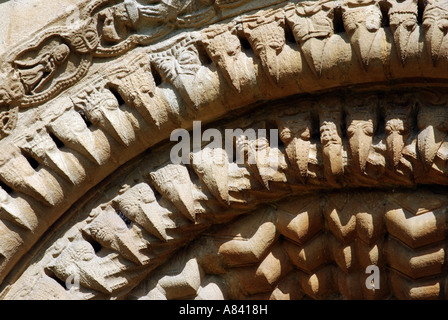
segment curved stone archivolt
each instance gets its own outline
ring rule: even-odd
[[[19,84],[35,85],[24,80],[24,72],[7,72],[0,102],[4,108],[1,115],[0,208],[0,279],[3,298],[198,298],[212,296],[218,298],[326,298],[334,296],[348,298],[445,298],[445,188],[447,184],[446,75],[446,34],[443,23],[448,11],[440,1],[344,1],[339,5],[334,1],[310,1],[278,5],[207,26],[206,20],[193,31],[184,31],[156,44],[140,44],[111,61],[97,55],[83,78],[64,92],[32,108],[12,102],[34,94]],[[272,145],[273,136],[235,143],[235,150],[255,153],[257,162],[237,164],[220,150],[205,148],[190,157],[202,160],[188,164],[169,163],[171,145],[167,141],[175,128],[192,129],[194,119],[224,132],[226,128],[278,129],[279,146]],[[44,77],[65,77],[48,61],[67,63],[53,51],[46,55],[44,47],[37,60],[22,59],[22,67],[36,72],[34,81],[47,82]],[[88,55],[97,48],[85,27],[78,43],[75,33],[66,37],[79,56]],[[381,288],[367,288],[365,269],[372,264],[381,268]],[[121,43],[120,34],[103,24],[111,42]],[[111,20],[118,9],[112,9],[101,17]],[[51,70],[39,74],[41,65]],[[188,251],[177,251],[190,242]],[[244,120],[224,122],[238,116]]]

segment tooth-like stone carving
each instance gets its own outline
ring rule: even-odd
[[[103,88],[100,82],[100,84],[90,86],[90,87],[73,98],[74,105],[78,108],[83,109],[87,117],[93,124],[102,128],[107,132],[118,142],[128,147],[136,138],[133,126],[126,114],[120,110],[117,100],[110,90]]]
[[[296,41],[300,44],[306,60],[311,69],[317,77],[321,77],[322,73],[322,68],[323,58],[328,40],[334,33],[334,27],[333,23],[334,13],[334,6],[331,0],[323,0],[319,1],[308,1],[300,2],[291,8],[295,9],[285,11],[287,21],[291,25]]]
[[[247,86],[251,82],[250,75],[255,73],[252,66],[248,63],[247,58],[242,51],[241,43],[236,34],[236,26],[225,26],[215,25],[202,31],[202,42],[204,45],[207,52],[213,61],[217,64],[228,82],[237,93],[241,93],[243,88]]]
[[[174,228],[173,223],[169,220],[168,215],[170,211],[160,205],[157,201],[154,193],[150,186],[145,183],[140,183],[125,192],[113,200],[113,204],[128,218],[143,227],[147,231],[161,240],[166,241],[170,239],[167,233],[166,229],[170,227]]]
[[[26,136],[23,149],[38,159],[44,164],[54,170],[68,181],[74,184],[80,184],[85,178],[86,174],[84,169],[76,157],[69,153],[64,153],[59,150],[56,144],[45,130]]]
[[[448,24],[447,20],[448,16],[448,4],[443,0],[428,0],[423,15],[423,27],[425,36],[427,51],[431,58],[434,66],[436,66],[442,59],[446,59],[448,56],[448,42],[447,38],[448,28]]]
[[[398,55],[403,66],[405,65],[408,56],[411,50],[415,50],[414,46],[418,41],[417,31],[418,19],[418,0],[389,0],[390,8],[388,12],[391,30],[394,36],[394,41]]]
[[[28,203],[21,199],[14,199],[10,196],[2,189],[0,189],[0,218],[5,220],[10,221],[25,229],[30,231],[34,230],[38,223],[38,219],[36,215],[31,208]]]
[[[63,191],[54,178],[46,171],[36,172],[27,160],[22,154],[18,148],[10,147],[9,149],[5,149],[3,154],[0,152],[0,179],[12,188],[18,191],[22,192],[31,196],[47,205],[55,205],[63,199]]]
[[[389,163],[393,166],[394,170],[403,172],[404,169],[398,166],[406,166],[407,162],[405,162],[403,156],[404,148],[412,142],[410,140],[412,127],[412,117],[411,113],[413,110],[412,100],[407,96],[397,97],[399,96],[395,96],[386,102],[385,109],[385,128],[387,152]],[[408,167],[407,170],[412,170],[412,167]]]
[[[160,193],[175,205],[178,210],[190,220],[194,222],[196,218],[196,213],[194,200],[192,190],[192,185],[188,170],[185,166],[181,165],[168,164],[150,173],[150,177],[156,188]]]
[[[428,244],[437,242],[444,238],[446,218],[444,212],[446,205],[446,201],[442,196],[424,192],[415,195],[404,193],[399,193],[389,196],[390,201],[386,207],[385,222],[388,232],[401,241],[412,248],[422,247]]]
[[[362,99],[354,99],[350,101],[348,107],[346,108],[347,116],[346,118],[347,132],[350,148],[352,161],[356,169],[363,173],[365,172],[367,163],[372,147],[373,138],[376,127],[376,112],[378,101],[375,97],[370,96]]]
[[[54,134],[68,147],[78,152],[91,161],[99,165],[105,164],[110,158],[111,153],[110,146],[106,137],[98,130],[94,132],[90,131],[86,124],[83,120],[79,113],[73,110],[69,110],[49,124],[49,127]]]
[[[302,182],[305,182],[308,175],[308,165],[310,160],[311,142],[310,140],[312,131],[311,122],[311,114],[309,109],[304,107],[302,112],[290,116],[286,115],[277,118],[276,121],[278,126],[280,138],[285,145],[285,149],[289,162],[292,166],[297,171]],[[307,103],[307,107],[312,105],[312,103]]]
[[[245,17],[243,20],[243,28],[244,32],[247,36],[250,43],[255,52],[260,58],[265,72],[271,81],[278,84],[280,80],[280,60],[279,56],[285,45],[285,40],[283,28],[285,21],[282,11],[278,10],[270,10],[262,16],[258,15]]]
[[[342,116],[341,103],[339,99],[335,97],[330,97],[321,102],[322,106],[319,106],[320,136],[323,153],[323,159],[325,174],[329,181],[333,181],[344,174],[344,170],[342,148]]]
[[[446,103],[445,99],[432,94],[433,93],[427,93],[427,95],[422,95],[420,102],[420,106],[418,114],[418,129],[420,130],[417,143],[419,155],[423,163],[426,170],[428,170],[432,167],[437,154],[447,137],[448,131],[448,116],[446,112]]]
[[[277,210],[277,220],[276,225],[279,232],[284,236],[291,240],[300,244],[306,243],[309,239],[317,234],[323,227],[323,217],[320,208],[320,201],[315,197],[306,197],[306,198],[289,201],[280,204]]]
[[[229,196],[228,175],[229,169],[228,156],[224,149],[216,148],[210,148],[206,147],[200,151],[191,153],[191,163],[195,171],[213,195],[219,200],[226,204],[229,204]]]
[[[97,256],[91,244],[80,237],[76,237],[71,242],[60,247],[58,252],[53,253],[54,259],[46,265],[46,268],[55,274],[60,280],[65,281],[76,279],[83,286],[106,294],[110,294],[115,290],[126,284],[127,280],[118,275],[121,270],[121,266],[113,261],[115,259],[112,254],[101,258]]]
[[[196,46],[196,42],[198,41],[199,35],[190,35],[180,39],[177,43],[167,49],[163,48],[150,54],[150,59],[164,80],[172,84],[179,92],[185,100],[185,102],[195,109],[200,109],[204,96],[212,95],[217,92],[216,83],[213,81],[204,82],[205,79],[210,79],[215,77],[208,69],[203,67],[200,59],[199,52]]]
[[[270,182],[286,182],[286,177],[283,171],[287,165],[284,157],[280,152],[278,148],[271,148],[268,139],[265,137],[260,137],[253,140],[249,140],[250,138],[246,136],[239,136],[236,143],[239,152],[244,158],[246,164],[249,168],[256,176],[261,183],[269,190],[270,188]]]
[[[139,55],[134,60],[129,62],[129,64],[126,68],[120,67],[116,70],[112,70],[109,77],[111,82],[118,92],[129,106],[133,106],[144,118],[147,122],[153,124],[158,127],[169,120],[168,115],[162,107],[157,104],[156,90],[156,86],[154,78],[151,72],[149,57],[145,55],[141,56]]]
[[[120,253],[123,257],[140,265],[144,265],[150,260],[139,251],[145,248],[144,242],[139,243],[138,235],[130,229],[119,215],[115,211],[110,205],[104,209],[99,208],[91,213],[91,220],[86,227],[82,230],[103,246],[110,248]]]
[[[378,0],[343,0],[342,5],[344,27],[349,37],[354,50],[365,71],[367,71],[375,43],[380,32],[379,32],[382,22],[382,14]]]

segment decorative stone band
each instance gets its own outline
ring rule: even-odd
[[[20,262],[15,268],[27,268],[25,273],[12,273],[4,283],[14,283],[3,290],[3,298],[48,297],[51,291],[55,298],[102,298],[125,297],[146,276],[148,284],[136,289],[129,297],[178,298],[194,296],[209,277],[226,272],[221,293],[231,298],[246,298],[252,294],[269,291],[273,295],[277,284],[294,265],[301,270],[296,276],[303,282],[297,294],[320,298],[336,293],[348,298],[382,298],[391,293],[397,297],[422,297],[428,292],[420,289],[426,276],[446,278],[442,271],[445,246],[440,243],[445,238],[446,197],[433,190],[445,190],[448,183],[445,119],[446,91],[423,89],[419,92],[404,92],[373,95],[341,90],[337,100],[326,95],[294,99],[259,106],[247,119],[228,122],[215,127],[222,132],[226,129],[251,129],[276,128],[283,143],[273,149],[269,142],[274,138],[249,140],[247,151],[257,153],[257,163],[239,165],[205,143],[201,150],[192,154],[192,164],[171,164],[170,159],[171,143],[155,148],[132,161],[97,186],[95,194],[86,194],[39,244],[29,256],[34,260]],[[54,188],[56,181],[71,191],[82,182],[89,167],[82,165],[103,160],[104,150],[91,148],[89,159],[67,147],[69,132],[58,128],[54,133],[65,146],[51,147],[55,142],[45,131],[31,137],[21,144],[21,172],[2,165],[2,180],[10,171],[10,193],[3,192],[2,223],[23,239],[44,228],[54,209],[62,205]],[[125,150],[134,144],[123,131],[109,129],[124,121],[112,122],[126,105],[97,112],[97,130],[91,132],[92,126],[79,130],[73,145],[85,155],[89,144],[81,141],[88,131],[94,138],[100,131],[117,142],[114,148]],[[384,291],[347,291],[345,285],[359,285],[355,277],[368,276],[360,273],[371,264],[394,267],[388,274],[394,281],[383,279]],[[258,270],[272,254],[280,260],[282,270],[275,279],[269,279],[270,269],[251,287],[246,281],[234,292],[232,283],[241,276],[240,266],[249,265]],[[154,275],[152,271],[173,256],[177,249],[201,235],[186,257],[175,258],[179,263],[171,273],[163,269]],[[439,267],[404,263],[409,256],[416,257],[425,252],[433,254]],[[62,284],[75,275],[80,279],[80,291],[67,291]],[[323,282],[321,289],[307,287],[305,279],[313,275]],[[413,293],[407,293],[401,272],[412,279]],[[304,250],[321,259],[304,260],[296,251]],[[401,190],[387,196],[381,191],[359,191],[373,187],[389,190]],[[33,169],[23,155],[29,155],[41,164]],[[176,278],[165,283],[160,274],[177,274]],[[247,236],[241,244],[237,236],[241,227]],[[71,126],[76,130],[73,119],[81,119],[76,112],[71,112]],[[429,294],[435,298],[442,292],[435,287]],[[433,189],[411,189],[429,183]],[[64,193],[64,201],[72,200],[71,193]],[[381,251],[383,247],[395,253],[390,255]],[[14,238],[5,238],[5,242],[10,246]],[[279,234],[291,240],[278,241]],[[2,253],[6,260],[8,252],[1,246]],[[90,252],[88,261],[83,258],[84,252]],[[69,150],[78,157],[67,158]],[[339,282],[330,281],[333,273]],[[133,123],[126,113],[123,119]],[[237,145],[235,152],[245,152]],[[292,196],[300,196],[293,200],[284,200]],[[219,225],[231,222],[225,229]],[[338,268],[328,265],[333,260]],[[109,164],[104,159],[102,169]],[[274,203],[268,210],[265,204]]]

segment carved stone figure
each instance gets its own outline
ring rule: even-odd
[[[280,78],[279,55],[282,51],[285,44],[285,38],[278,35],[282,34],[283,26],[285,22],[283,14],[277,10],[273,10],[264,15],[265,16],[246,17],[243,22],[243,29],[249,40],[255,52],[259,55],[266,73],[270,79],[277,83],[278,83]]]
[[[393,0],[389,2],[391,6],[389,13],[390,26],[394,36],[394,40],[398,53],[400,59],[403,65],[405,65],[407,57],[412,45],[412,35],[417,28],[418,12],[418,0]]]
[[[229,29],[228,27],[223,27],[218,25],[207,29],[203,33],[202,43],[204,43],[207,51],[211,58],[221,69],[225,78],[236,92],[240,93],[243,87],[249,83],[248,75],[250,66],[245,59],[245,55],[242,51],[241,43],[236,34],[236,27],[234,26]]]
[[[62,64],[68,57],[70,50],[68,46],[64,44],[60,44],[48,52],[44,53],[36,58],[29,61],[15,61],[14,63],[19,69],[20,78],[27,94],[32,94],[41,89],[52,77],[58,66]]]
[[[308,175],[308,164],[310,160],[310,152],[311,144],[310,140],[312,131],[311,124],[311,116],[309,111],[304,111],[293,116],[284,116],[280,117],[276,120],[278,124],[279,128],[280,139],[286,146],[285,150],[289,161],[291,164],[297,171],[302,181],[305,182]]]
[[[96,255],[94,249],[90,243],[81,238],[77,237],[64,247],[58,248],[59,252],[54,252],[54,260],[47,265],[46,269],[51,270],[60,280],[65,281],[75,279],[83,286],[105,293],[110,293],[119,287],[120,283],[114,283],[112,276],[120,271],[120,267],[114,264],[111,257],[107,257],[101,258]],[[101,270],[107,270],[108,277]],[[126,280],[121,279],[121,284]]]
[[[402,163],[408,170],[412,170],[412,165],[406,161],[406,160],[403,156],[404,147],[410,144],[410,140],[412,128],[412,123],[411,112],[413,111],[412,104],[408,97],[401,98],[396,96],[388,102],[386,106],[385,125],[386,140],[389,162],[396,170],[400,170],[399,167]]]
[[[300,44],[311,70],[319,77],[322,75],[322,65],[326,44],[329,38],[333,35],[334,31],[333,21],[334,15],[332,1],[325,0],[321,1],[310,1],[300,2],[295,6],[295,10],[290,12],[287,16],[287,21],[290,23],[296,39]]]
[[[350,101],[347,110],[347,116],[346,121],[348,138],[350,146],[352,160],[356,168],[365,173],[365,171],[373,140],[373,136],[376,129],[376,107],[378,103],[375,97],[367,97],[365,99]]]
[[[325,167],[325,172],[329,182],[342,175],[344,171],[342,151],[342,131],[341,133],[342,120],[341,105],[339,99],[334,97],[329,97],[319,109],[320,135],[323,152],[323,159]]]
[[[381,26],[382,20],[382,14],[377,0],[344,0],[342,4],[344,27],[349,37],[355,51],[364,69],[367,70],[371,56],[372,49]]]
[[[427,50],[428,53],[432,59],[433,64],[436,65],[441,59],[446,58],[447,47],[446,46],[447,41],[446,37],[448,30],[448,25],[447,21],[448,13],[448,8],[446,2],[438,0],[430,0],[425,8],[423,16],[423,27],[425,34]]]

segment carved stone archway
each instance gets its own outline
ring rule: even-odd
[[[184,0],[145,5],[138,1],[100,0],[79,4],[79,20],[66,26],[63,16],[2,56],[0,98],[0,298],[5,299],[176,299],[183,298],[266,299],[337,298],[356,299],[444,299],[446,282],[446,246],[448,129],[446,113],[448,64],[447,31],[448,8],[444,1],[376,1]],[[191,153],[189,164],[173,163],[170,153],[174,145],[169,136],[176,129],[193,130],[193,121],[201,121],[203,130],[214,128],[225,135],[226,129],[240,129],[243,136],[251,129],[277,129],[279,135],[236,140],[233,151],[247,154],[243,164],[228,158],[223,148],[204,147]],[[371,266],[379,268],[378,282],[368,283]],[[256,154],[256,163],[246,160]]]

